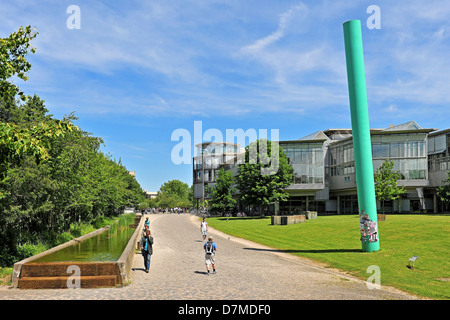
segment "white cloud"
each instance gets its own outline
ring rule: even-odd
[[[287,29],[291,20],[295,13],[302,12],[303,17],[306,14],[307,8],[303,3],[299,3],[301,4],[295,6],[291,8],[287,11],[281,14],[280,15],[279,22],[277,30],[272,33],[271,34],[256,41],[252,44],[242,48],[241,51],[245,53],[254,53],[259,51],[265,48],[271,44],[276,42],[284,36]]]
[[[395,113],[399,111],[397,110],[399,110],[397,105],[393,104],[389,105],[386,109],[385,107],[384,111],[392,113]]]
[[[380,1],[382,30],[366,30],[365,23],[367,4],[347,1],[305,1],[301,2],[241,1],[225,1],[203,2],[167,1],[135,2],[131,5],[119,2],[80,2],[82,21],[81,30],[68,30],[65,23],[67,3],[47,1],[42,5],[19,1],[13,6],[1,0],[5,16],[1,13],[0,31],[4,34],[14,31],[11,26],[32,24],[37,26],[40,33],[34,44],[38,49],[27,87],[44,90],[43,98],[59,108],[94,113],[131,114],[151,116],[172,114],[181,117],[196,115],[235,115],[240,118],[252,114],[302,112],[306,114],[348,105],[348,94],[342,26],[343,21],[356,17],[362,20],[365,54],[367,86],[371,104],[381,110],[395,112],[394,105],[441,105],[450,103],[450,97],[447,93],[450,80],[450,65],[446,56],[449,51],[450,7],[434,0],[411,3],[404,1]]]

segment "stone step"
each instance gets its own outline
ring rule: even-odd
[[[70,277],[68,276],[61,276],[59,277],[21,277],[18,281],[18,288],[23,289],[53,289],[68,288],[68,284],[67,282]],[[101,276],[80,276],[80,288],[88,288],[109,287],[113,287],[117,285],[116,276],[110,275],[105,275]],[[73,277],[69,281],[69,286],[74,284]]]
[[[117,264],[112,262],[46,262],[44,263],[27,263],[22,266],[21,273],[21,277],[59,277],[69,276],[74,273],[72,265],[79,267],[81,277],[82,276],[91,276],[114,275],[119,275],[120,273]]]

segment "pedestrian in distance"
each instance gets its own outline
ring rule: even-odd
[[[207,236],[208,226],[208,225],[204,217],[201,223],[200,229],[201,231],[202,239],[204,242]]]
[[[146,232],[145,236],[141,239],[141,252],[143,256],[144,260],[144,267],[146,272],[148,273],[150,268],[151,254],[152,256],[153,252],[152,246],[154,242],[153,238],[149,229],[147,229]]]
[[[205,262],[208,276],[209,274],[210,276],[210,265],[212,265],[213,273],[214,274],[216,274],[215,263],[215,253],[217,250],[217,246],[215,242],[213,242],[213,239],[210,235],[207,242],[206,241],[204,245],[205,257]]]
[[[144,227],[142,231],[142,238],[145,237],[147,230],[149,230],[149,226],[145,224],[144,223]]]

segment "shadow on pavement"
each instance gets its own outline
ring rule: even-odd
[[[207,272],[205,271],[194,271],[194,273],[199,274],[207,275]]]
[[[353,252],[358,253],[362,252],[362,249],[333,249],[313,250],[291,250],[271,249],[251,248],[242,248],[245,250],[263,251],[270,252],[291,253],[346,253]]]

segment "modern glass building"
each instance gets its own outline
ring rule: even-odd
[[[371,129],[372,157],[374,172],[386,160],[391,159],[394,163],[394,170],[400,171],[401,177],[396,184],[406,186],[406,192],[401,199],[385,202],[385,208],[391,212],[409,212],[426,210],[423,194],[423,188],[429,186],[427,164],[427,138],[429,133],[436,129],[423,129],[413,121],[396,126],[392,125],[385,129]],[[353,145],[351,136],[340,140],[334,140],[329,146],[330,198],[329,196],[327,211],[339,213],[357,213],[356,177],[353,153]]]
[[[298,140],[286,141],[280,141],[279,143],[289,159],[290,163],[294,169],[294,174],[292,183],[287,190],[290,196],[288,201],[279,204],[279,210],[280,214],[293,214],[308,210],[317,211],[325,211],[325,202],[328,198],[327,193],[325,169],[327,145],[332,141],[322,131],[318,131]]]
[[[322,213],[334,213],[339,214],[358,213],[358,203],[356,187],[356,177],[352,135],[352,129],[329,129],[324,131],[320,131],[298,140],[280,142],[292,163],[296,174],[293,183],[288,189],[292,199],[286,203],[280,204],[280,213],[295,213],[299,211],[312,210]],[[399,171],[401,176],[396,185],[405,186],[406,191],[399,200],[385,201],[385,211],[395,213],[426,212],[438,212],[443,211],[436,196],[436,189],[447,178],[447,173],[450,168],[450,129],[439,131],[432,129],[421,128],[416,122],[412,121],[397,126],[392,125],[384,129],[371,129],[372,158],[374,171],[381,166],[383,162],[389,159],[394,161],[394,170]],[[315,155],[300,159],[295,152],[299,149],[305,149]],[[323,182],[321,182],[320,173],[323,173]],[[322,170],[318,169],[320,165],[324,166]]]
[[[358,213],[358,203],[356,187],[356,177],[352,133],[352,129],[328,129],[324,131],[319,131],[297,140],[279,142],[294,168],[294,176],[292,185],[287,189],[290,195],[290,200],[279,205],[279,214],[294,214],[300,211],[312,210],[320,213],[339,214]],[[436,196],[436,189],[445,180],[450,169],[450,129],[439,131],[429,128],[421,128],[414,120],[400,125],[391,125],[386,129],[371,129],[372,158],[374,171],[381,166],[383,162],[389,159],[394,162],[394,170],[399,171],[401,176],[396,185],[405,186],[406,191],[399,200],[385,201],[385,211],[396,213],[426,212],[433,213],[441,212],[443,208]]]
[[[290,196],[289,201],[274,205],[272,209],[282,214],[294,214],[304,211],[316,211],[322,214],[358,214],[358,207],[352,129],[328,129],[323,131],[318,131],[300,139],[279,142],[294,169],[292,184],[286,189]],[[385,212],[400,213],[425,212],[434,213],[441,212],[443,208],[436,196],[436,188],[442,184],[450,168],[450,129],[442,130],[422,128],[414,121],[397,125],[391,125],[384,129],[371,129],[372,158],[374,171],[387,159],[393,160],[395,170],[400,172],[399,186],[405,186],[406,192],[398,200],[384,201]],[[237,173],[237,157],[243,152],[238,145],[230,144],[219,146],[212,144],[197,145],[197,155],[194,159],[194,197],[198,199],[202,198],[203,185],[210,185],[214,183],[215,171],[221,166]],[[217,158],[217,148],[223,151]],[[228,155],[229,165],[224,155]]]
[[[447,174],[450,170],[450,129],[446,129],[441,131],[430,133],[428,137],[427,149],[428,159],[428,177],[429,185],[425,190],[424,196],[427,207],[433,207],[433,212],[442,212],[444,209],[443,204],[439,202],[436,196],[436,188],[442,185],[443,180],[447,179]]]
[[[214,186],[217,173],[221,167],[230,164],[236,164],[238,155],[243,154],[244,150],[242,150],[239,144],[223,142],[205,142],[195,146],[196,148],[196,155],[193,159],[193,184],[194,206],[198,208],[199,207],[204,206],[204,200],[209,197],[208,190],[208,186]]]

